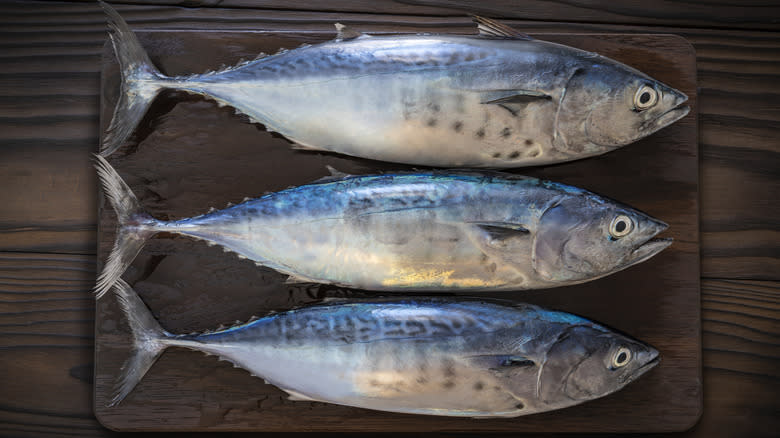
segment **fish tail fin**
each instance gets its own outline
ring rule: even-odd
[[[132,333],[133,345],[130,356],[122,365],[119,376],[115,384],[111,399],[107,406],[114,406],[121,402],[133,389],[143,377],[162,353],[169,345],[164,340],[173,336],[163,329],[135,291],[123,280],[118,279],[114,287],[122,311],[127,319]]]
[[[129,187],[111,165],[101,156],[96,154],[95,167],[106,197],[116,213],[118,226],[114,245],[97,280],[95,288],[96,298],[102,297],[118,280],[149,238],[158,232],[162,223],[149,215],[141,206],[138,200]]]
[[[120,66],[121,78],[121,88],[116,106],[109,126],[103,138],[101,146],[101,154],[107,156],[116,151],[131,134],[146,112],[149,106],[158,93],[167,86],[168,78],[164,75],[154,66],[135,35],[121,16],[107,3],[99,1],[107,16],[109,29],[109,36]]]

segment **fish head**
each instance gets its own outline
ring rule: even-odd
[[[601,397],[619,390],[657,365],[660,361],[659,351],[650,346],[622,334],[591,324],[568,326],[550,347],[540,370],[538,381],[538,395],[546,404],[573,404]]]
[[[563,196],[546,209],[541,215],[532,247],[532,264],[535,271],[542,279],[555,283],[570,284],[586,281],[605,276],[649,259],[670,245],[673,239],[655,238],[658,234],[668,228],[667,224],[642,212],[591,193]]]
[[[685,94],[630,67],[601,56],[595,56],[574,71],[564,89],[555,119],[554,134],[554,147],[566,153],[594,155],[607,152],[639,140],[675,122],[689,113],[690,107],[683,104],[689,99]]]

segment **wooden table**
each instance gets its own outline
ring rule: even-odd
[[[720,4],[666,3],[651,9],[648,2],[626,1],[610,9],[571,2],[531,1],[523,3],[492,1],[393,1],[356,2],[340,0],[308,6],[272,0],[183,1],[198,9],[174,6],[116,6],[120,13],[137,29],[281,30],[294,25],[298,30],[329,31],[335,21],[374,31],[472,32],[473,26],[464,13],[471,12],[498,18],[531,34],[547,32],[674,33],[689,39],[697,51],[699,102],[701,248],[704,408],[702,419],[688,434],[699,436],[773,436],[780,427],[778,396],[780,373],[780,303],[780,220],[778,172],[780,168],[780,7],[769,6],[743,7]],[[0,436],[105,436],[114,434],[97,423],[92,411],[94,301],[89,291],[94,283],[98,189],[89,155],[97,149],[100,81],[100,56],[106,36],[105,19],[95,3],[57,2],[0,3],[0,188],[0,405]]]

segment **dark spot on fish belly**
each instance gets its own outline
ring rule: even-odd
[[[426,106],[433,112],[438,112],[440,111],[440,107],[438,104],[434,103],[430,103]]]
[[[258,210],[255,208],[247,208],[247,213],[254,215],[258,213]]]
[[[445,366],[444,371],[443,373],[445,377],[454,377],[456,374],[455,369],[452,363],[447,363]]]
[[[448,389],[452,389],[456,385],[454,381],[450,380],[446,380],[442,385],[444,388]]]
[[[501,136],[505,138],[509,137],[511,134],[511,130],[509,127],[505,127],[501,132]]]
[[[520,152],[518,151],[514,151],[510,153],[508,157],[511,159],[514,159],[520,156]]]
[[[427,126],[432,127],[436,126],[437,122],[438,122],[437,119],[433,118],[431,118],[426,122]]]
[[[420,384],[424,384],[428,382],[428,379],[424,376],[419,376],[416,378],[416,382]]]
[[[473,387],[475,391],[480,391],[484,389],[484,384],[480,381],[479,381],[475,383]]]
[[[501,157],[501,153],[500,152],[496,152],[491,156],[494,158],[499,158]]]
[[[530,156],[531,157],[537,157],[540,153],[540,151],[538,149],[533,151],[529,154]]]
[[[456,121],[453,125],[453,130],[458,133],[462,131],[463,125],[464,124],[460,121]]]
[[[471,52],[469,52],[465,55],[464,60],[465,61],[471,61],[475,59],[475,57],[473,53]]]
[[[378,387],[380,386],[380,382],[377,380],[373,379],[369,381],[369,384],[373,387]]]
[[[533,145],[533,141],[529,139],[526,139],[524,142],[526,146],[530,146]]]
[[[476,137],[481,139],[485,137],[485,132],[484,128],[480,128],[480,129],[476,131],[475,136]]]
[[[515,406],[515,407],[520,410],[525,408],[524,403],[520,402],[518,402]]]

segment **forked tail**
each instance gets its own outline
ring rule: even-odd
[[[118,13],[109,4],[99,1],[108,18],[109,36],[120,66],[121,78],[121,88],[118,100],[109,126],[103,138],[100,154],[106,156],[116,151],[131,134],[146,112],[152,101],[162,89],[166,87],[167,78],[154,66],[135,35]]]
[[[96,298],[102,297],[119,279],[129,265],[137,255],[147,240],[159,231],[157,228],[161,223],[144,211],[135,195],[121,177],[101,155],[95,155],[96,159],[95,166],[105,195],[116,213],[118,223],[114,245],[101,272],[98,277],[95,288]]]
[[[133,344],[130,356],[124,363],[121,369],[120,374],[115,384],[113,394],[108,406],[114,406],[123,400],[132,390],[144,376],[168,345],[165,340],[173,336],[162,328],[134,290],[120,278],[116,283],[114,288],[121,308],[127,319],[132,332]]]

